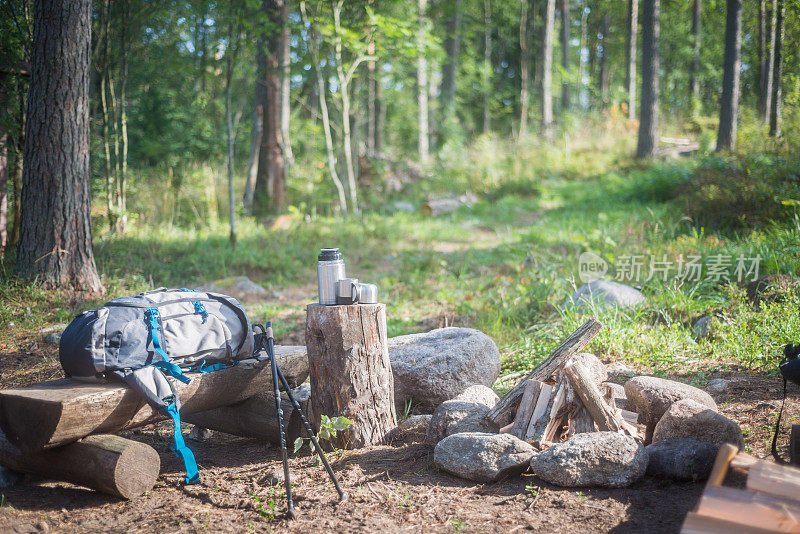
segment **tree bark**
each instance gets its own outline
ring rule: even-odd
[[[367,79],[366,112],[367,116],[366,125],[366,152],[368,157],[372,158],[376,158],[376,116],[377,112],[376,103],[377,83],[379,83],[377,79],[378,74],[376,71],[376,62],[374,60],[367,62],[367,68],[368,72]],[[375,45],[374,41],[370,41],[368,48],[368,53],[371,57],[375,55]]]
[[[659,47],[660,25],[660,0],[643,0],[642,25],[642,74],[640,119],[636,157],[641,158],[651,157],[654,153],[657,144],[659,124],[659,72],[660,60]]]
[[[552,83],[552,65],[555,11],[555,0],[546,0],[544,22],[542,37],[541,83],[542,128],[542,132],[545,138],[551,139],[553,134],[552,130],[553,124]]]
[[[690,70],[690,103],[691,115],[695,116],[699,115],[700,109],[700,67],[701,37],[700,28],[701,22],[702,0],[693,0],[693,14],[691,31],[693,42],[693,58]]]
[[[717,151],[724,150],[733,150],[735,146],[738,116],[741,43],[742,0],[727,0],[727,8],[722,91],[720,102],[719,126],[717,140]]]
[[[90,209],[89,124],[89,58],[91,38],[91,0],[41,0],[37,5],[34,21],[34,38],[31,83],[29,88],[23,175],[22,214],[17,260],[17,267],[22,278],[39,280],[49,287],[70,286],[100,294],[104,289],[96,270],[92,247]]]
[[[8,134],[4,131],[0,131],[0,257],[3,257],[8,241],[8,236],[7,225],[8,219],[7,215],[8,209],[7,188],[8,166]]]
[[[530,69],[531,59],[529,23],[529,0],[521,0],[521,6],[520,23],[519,27],[520,49],[520,114],[519,137],[524,137],[527,132],[529,108],[530,92],[529,88],[530,82]],[[535,10],[530,10],[530,18],[535,17]]]
[[[234,3],[230,2],[228,9],[228,45],[225,52],[226,67],[225,74],[225,112],[227,145],[226,149],[227,159],[227,178],[229,209],[229,221],[230,229],[229,238],[231,245],[235,247],[237,239],[236,216],[236,201],[234,185],[234,143],[235,139],[231,105],[231,95],[233,71],[235,63],[235,57],[238,50],[238,37],[235,33],[234,24]]]
[[[447,128],[454,127],[456,112],[456,88],[457,72],[459,64],[460,44],[461,39],[460,30],[462,15],[462,0],[454,0],[451,7],[452,11],[446,23],[446,34],[444,46],[445,50],[445,60],[442,71],[442,79],[440,99],[443,116],[442,124]]]
[[[492,29],[491,0],[484,0],[484,54],[482,74],[483,108],[483,117],[482,130],[484,134],[488,133],[491,128],[491,112],[490,107],[492,71],[491,57],[492,53]]]
[[[65,481],[126,499],[132,499],[152,489],[159,475],[161,464],[159,454],[149,445],[118,436],[101,434],[90,436],[63,447],[33,454],[24,454],[10,443],[0,430],[0,464],[12,470]]]
[[[12,246],[17,246],[19,241],[21,219],[23,159],[23,155],[25,140],[25,129],[26,125],[25,108],[24,102],[25,98],[23,91],[19,91],[18,120],[18,135],[14,147],[14,157],[11,172],[13,184],[12,188],[14,201],[13,210],[13,221],[9,238],[9,244]]]
[[[284,211],[287,203],[285,173],[285,157],[281,135],[281,77],[279,61],[282,22],[283,4],[286,0],[262,0],[262,10],[269,18],[271,30],[269,34],[262,34],[262,40],[264,44],[265,70],[264,82],[266,91],[261,146],[259,150],[259,163],[253,204],[256,211],[270,210],[276,212]]]
[[[561,38],[562,58],[562,86],[561,105],[562,113],[569,111],[570,105],[570,11],[569,0],[560,0],[561,30],[560,36]]]
[[[385,305],[377,304],[342,306],[328,306],[313,304],[308,306],[306,331],[311,389],[310,416],[318,428],[322,414],[331,417],[344,416],[353,421],[353,425],[331,441],[334,445],[343,448],[359,448],[381,443],[385,435],[396,426],[393,377],[388,352],[386,326]]]
[[[426,55],[427,33],[427,0],[418,0],[417,58],[417,71],[416,75],[417,81],[418,133],[418,155],[421,163],[426,165],[429,155],[428,122],[428,64]]]
[[[627,65],[626,82],[628,94],[628,119],[633,120],[636,116],[636,88],[637,74],[636,67],[637,50],[638,18],[639,0],[629,0],[628,7],[627,49]]]
[[[772,71],[773,71],[771,104],[770,115],[770,136],[777,137],[781,135],[782,97],[783,52],[783,44],[785,20],[785,0],[778,0],[776,8],[777,15],[773,63]]]
[[[156,422],[167,418],[163,411],[153,409],[138,392],[119,383],[104,383],[94,384],[65,379],[35,385],[28,388],[0,390],[0,425],[10,442],[26,453],[66,444],[91,434],[127,430]],[[181,414],[188,414],[233,404],[270,389],[272,384],[269,360],[243,361],[234,367],[205,374],[190,374],[191,383],[173,382],[181,403]],[[305,347],[276,347],[275,352],[278,364],[292,387],[299,385],[308,375],[308,363]]]
[[[349,88],[350,76],[344,72],[341,32],[341,22],[340,18],[343,0],[337,0],[333,6],[335,33],[335,47],[336,68],[338,77],[341,102],[342,130],[342,137],[350,204],[350,208],[353,213],[359,213],[357,184],[355,174],[351,137],[350,108],[350,97]]]
[[[123,0],[123,21],[120,32],[120,67],[119,71],[120,95],[119,104],[121,143],[120,170],[119,180],[117,181],[116,202],[116,219],[115,230],[120,233],[124,233],[127,223],[127,170],[128,148],[127,119],[127,98],[126,93],[128,68],[127,63],[127,31],[129,16],[129,0]]]

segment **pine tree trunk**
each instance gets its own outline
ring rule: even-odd
[[[368,61],[367,66],[368,73],[367,78],[366,113],[367,113],[366,128],[366,148],[367,156],[371,158],[376,158],[375,140],[376,136],[376,98],[377,84],[376,61]],[[368,46],[368,53],[371,57],[375,55],[375,44],[372,39]]]
[[[262,7],[269,17],[271,30],[264,40],[266,47],[265,53],[266,61],[265,79],[266,93],[266,102],[261,146],[259,152],[259,169],[255,192],[254,205],[257,211],[270,210],[280,214],[285,208],[287,203],[285,173],[285,157],[281,135],[281,75],[279,61],[281,38],[283,0],[263,0]]]
[[[418,115],[418,155],[421,163],[427,163],[429,155],[428,124],[428,64],[425,51],[427,38],[427,22],[426,18],[427,4],[427,0],[418,0],[417,58],[417,93]]]
[[[519,137],[524,137],[527,132],[528,115],[529,109],[530,58],[529,27],[528,16],[529,4],[529,0],[521,0],[521,6],[520,23],[519,27],[520,43],[520,114]]]
[[[8,169],[8,141],[9,137],[0,125],[0,257],[3,257],[8,241],[8,236],[7,225],[8,219],[7,215],[8,211],[7,185]],[[0,94],[0,103],[5,104],[5,99]],[[4,92],[1,88],[0,92]]]
[[[24,157],[22,203],[23,207],[17,258],[17,267],[21,276],[30,280],[37,279],[49,287],[71,287],[98,293],[104,290],[96,270],[92,247],[90,211],[91,192],[89,158],[89,64],[92,4],[90,0],[39,0],[34,19],[34,40],[32,54],[32,72],[29,92]]]
[[[456,83],[460,49],[460,30],[462,15],[462,0],[455,0],[452,4],[452,12],[446,23],[446,35],[444,44],[445,54],[445,60],[442,71],[442,80],[440,97],[443,116],[442,124],[448,128],[454,125],[456,109]]]
[[[492,69],[491,61],[492,49],[492,29],[491,0],[484,0],[484,54],[482,78],[483,104],[483,117],[482,130],[484,134],[488,133],[491,128],[491,113],[490,108]]]
[[[228,46],[225,52],[226,67],[225,74],[225,110],[227,147],[227,177],[229,208],[229,219],[230,231],[229,238],[231,245],[235,247],[237,240],[236,215],[236,202],[234,184],[234,129],[231,106],[231,90],[235,58],[238,46],[238,40],[234,32],[234,5],[231,1],[228,7]]]
[[[23,153],[25,141],[26,116],[25,115],[25,98],[24,91],[18,91],[18,135],[14,147],[14,157],[11,172],[11,178],[13,182],[13,197],[14,201],[13,210],[13,220],[9,240],[10,246],[17,246],[19,241],[21,220]]]
[[[546,0],[542,43],[541,78],[542,132],[546,139],[552,139],[553,114],[552,93],[552,65],[555,11],[555,0]]]
[[[720,102],[720,112],[716,150],[733,150],[735,146],[738,116],[740,67],[741,39],[742,0],[727,0],[727,8],[722,90]]]
[[[126,94],[127,80],[127,45],[126,32],[129,16],[129,5],[128,0],[122,1],[123,9],[123,22],[120,33],[120,99],[119,103],[120,111],[121,150],[120,167],[120,175],[117,183],[116,206],[116,219],[115,230],[120,233],[124,233],[127,222],[126,204],[127,182],[128,139],[127,130],[127,98]]]
[[[562,67],[562,90],[561,105],[562,113],[567,112],[570,107],[570,11],[569,0],[560,0],[561,29]]]
[[[638,13],[639,5],[638,0],[629,0],[628,9],[629,13],[627,35],[627,65],[626,82],[628,93],[628,116],[629,120],[633,120],[636,116],[636,69],[637,47],[638,21]]]
[[[770,115],[770,136],[777,137],[781,135],[782,97],[783,52],[783,45],[785,18],[785,0],[778,0],[775,10],[777,12],[773,64],[772,70],[773,74],[772,83],[772,91]]]
[[[640,120],[636,156],[638,158],[651,157],[655,150],[658,138],[659,118],[659,66],[660,62],[659,49],[660,21],[660,0],[643,0],[642,25],[642,82]]]
[[[702,0],[693,0],[693,14],[691,31],[693,42],[693,58],[690,71],[690,107],[692,116],[698,116],[700,111],[700,67],[701,37],[700,28],[701,22]]]

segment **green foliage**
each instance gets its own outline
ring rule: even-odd
[[[323,414],[321,418],[320,428],[316,436],[317,440],[322,441],[329,441],[337,436],[337,433],[346,429],[354,424],[351,420],[342,416],[331,418]],[[310,438],[298,437],[294,443],[294,453],[297,454],[302,448],[306,441],[310,442]]]

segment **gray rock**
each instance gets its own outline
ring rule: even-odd
[[[434,462],[437,467],[458,477],[479,482],[495,482],[505,477],[520,474],[525,470],[534,452],[533,446],[509,434],[491,434],[470,432],[451,435],[439,441],[434,450]]]
[[[266,289],[255,283],[245,276],[238,276],[217,280],[199,287],[198,290],[225,294],[233,297],[242,302],[264,301],[269,295]]]
[[[597,386],[608,380],[608,373],[604,364],[594,355],[590,353],[578,353],[570,358],[569,362],[575,362],[583,364],[589,371],[590,375]]]
[[[693,333],[694,337],[700,339],[709,337],[710,333],[710,324],[713,316],[706,315],[699,318],[692,326]]]
[[[672,404],[655,427],[653,434],[653,442],[657,442],[670,439],[691,438],[716,444],[731,443],[742,449],[745,445],[740,427],[737,423],[711,409],[707,406],[692,399],[683,399]]]
[[[388,444],[394,444],[422,442],[426,440],[426,436],[432,417],[431,415],[414,415],[400,423],[397,427],[388,432],[384,438],[384,442]]]
[[[647,425],[647,437],[646,442],[650,442],[650,438],[656,424],[673,403],[685,399],[692,399],[716,412],[718,407],[712,397],[703,390],[680,382],[655,377],[641,376],[633,378],[626,382],[624,387],[629,407],[640,415],[640,423]]]
[[[432,411],[443,402],[454,398],[472,385],[492,386],[500,373],[500,354],[493,340],[482,332],[472,329],[453,327],[434,330],[428,333],[399,336],[389,340],[389,352],[394,378],[396,407],[400,410],[409,399],[419,408]]]
[[[6,468],[0,465],[0,489],[10,488],[22,482],[24,475],[15,471]]]
[[[412,203],[405,201],[395,201],[392,206],[395,211],[400,211],[408,213],[415,213],[416,209]]]
[[[613,487],[625,487],[640,479],[646,472],[648,461],[647,450],[633,438],[614,432],[578,433],[563,443],[559,443],[540,453],[533,456],[530,462],[532,472],[547,482],[564,487],[583,487],[590,486]]]
[[[204,442],[209,440],[213,436],[213,432],[212,430],[195,425],[189,433],[188,438],[194,441],[199,442]]]
[[[736,381],[721,378],[717,378],[713,379],[707,383],[706,388],[710,393],[718,394],[725,393],[731,386]]]
[[[493,408],[499,400],[498,395],[489,387],[482,385],[474,385],[469,387],[461,393],[452,399],[453,400],[483,404],[489,408]]]
[[[63,334],[59,332],[55,332],[48,334],[44,337],[44,342],[51,345],[58,346],[60,345],[60,340]]]
[[[617,408],[624,410],[629,410],[628,405],[626,394],[623,386],[612,382],[603,382],[601,385],[601,391],[604,395],[607,387],[612,389],[614,401]]]
[[[636,376],[637,372],[633,369],[627,365],[621,362],[614,362],[606,365],[606,370],[608,374],[614,376],[627,379]]]
[[[494,430],[484,424],[483,420],[491,408],[484,404],[453,399],[440,404],[434,412],[427,431],[427,442],[435,443],[447,436],[462,432],[489,432]]]
[[[640,305],[646,301],[644,295],[633,287],[611,281],[601,280],[592,280],[582,286],[569,298],[565,301],[562,307],[566,309],[574,308],[577,312],[602,311],[617,307],[625,308]]]
[[[661,440],[646,447],[649,457],[647,471],[648,475],[677,480],[704,480],[709,476],[715,460],[718,449],[718,445],[689,438]]]
[[[63,333],[67,326],[68,325],[64,323],[60,323],[43,328],[38,331],[43,337],[43,341],[48,344],[56,346],[60,345],[60,340]]]

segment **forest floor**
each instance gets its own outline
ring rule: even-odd
[[[579,285],[579,256],[589,251],[609,264],[609,278],[624,271],[634,255],[646,261],[638,278],[618,280],[641,289],[648,303],[631,310],[593,310],[605,327],[588,348],[606,363],[621,362],[640,373],[668,377],[702,387],[717,376],[735,380],[725,393],[714,395],[722,413],[741,424],[748,452],[766,458],[782,392],[777,367],[783,343],[800,341],[800,222],[773,202],[800,198],[797,164],[772,156],[705,157],[642,165],[626,159],[631,146],[573,145],[568,154],[503,146],[479,147],[474,157],[451,162],[421,187],[403,193],[417,205],[429,194],[474,192],[478,203],[435,218],[393,209],[391,199],[366,216],[335,219],[294,217],[289,229],[275,229],[247,218],[241,222],[238,246],[231,251],[225,224],[144,227],[136,224],[124,237],[97,234],[96,257],[108,293],[90,300],[78,293],[53,293],[3,277],[0,287],[0,387],[20,386],[61,377],[57,347],[45,344],[41,328],[70,321],[74,313],[113,298],[159,286],[191,287],[229,276],[246,275],[269,290],[269,299],[247,305],[251,319],[275,319],[278,343],[304,343],[305,304],[315,299],[314,264],[321,245],[342,245],[350,275],[379,285],[391,336],[449,325],[478,327],[497,341],[504,367],[495,389],[501,394],[512,384],[504,378],[532,368],[586,318],[559,306]],[[629,488],[569,490],[550,486],[529,475],[491,484],[471,484],[438,471],[432,462],[432,448],[419,442],[333,453],[333,464],[352,498],[339,505],[323,470],[307,456],[291,457],[299,519],[291,523],[282,520],[283,491],[274,481],[280,454],[276,448],[220,434],[192,446],[201,465],[202,484],[183,487],[178,462],[169,450],[169,430],[159,425],[128,434],[153,445],[161,454],[163,475],[148,495],[125,502],[62,483],[32,480],[0,492],[0,531],[229,531],[314,530],[343,532],[410,531],[675,532],[702,492],[702,483],[675,483],[647,478]],[[784,275],[764,295],[747,294],[749,276],[710,276],[713,261],[723,258],[759,258],[759,275]],[[742,197],[739,181],[751,175],[776,188],[765,197]],[[790,386],[784,426],[800,422],[799,390]],[[704,271],[695,279],[678,276],[679,261],[699,255]],[[666,257],[673,266],[663,277],[649,275],[650,261]],[[691,327],[703,316],[711,316],[709,336],[697,338]],[[760,219],[760,210],[769,211],[770,220]],[[709,196],[721,190],[730,196]]]

